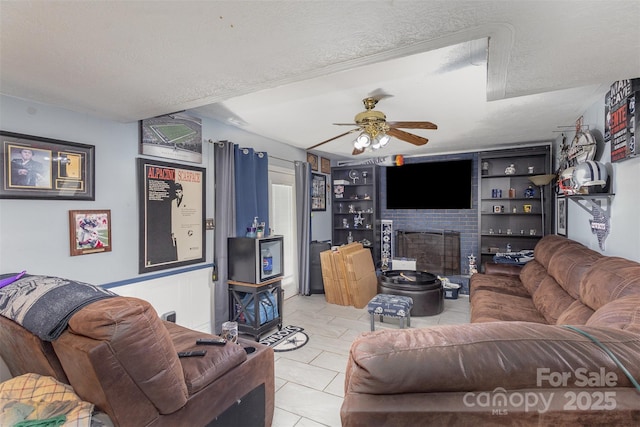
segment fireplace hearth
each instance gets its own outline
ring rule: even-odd
[[[455,231],[446,230],[440,231],[410,231],[398,230],[396,234],[396,257],[402,257],[416,259],[416,269],[419,271],[425,271],[439,275],[457,275],[461,273],[460,256],[460,233]]]

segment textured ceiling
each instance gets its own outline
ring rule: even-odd
[[[303,149],[348,130],[331,124],[349,122],[363,108],[361,99],[378,88],[393,95],[378,104],[389,120],[428,120],[438,124],[439,130],[414,132],[431,140],[420,149],[394,139],[384,151],[375,154],[428,154],[511,145],[555,138],[558,126],[570,125],[589,106],[603,95],[613,80],[640,77],[640,2],[636,0],[560,1],[400,1],[58,1],[0,1],[0,93],[54,105],[97,116],[128,122],[181,110],[195,109],[201,114]],[[351,155],[351,140],[345,136],[318,148],[328,155]]]

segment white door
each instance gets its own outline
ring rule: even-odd
[[[295,193],[295,178],[293,170],[287,170],[283,168],[269,167],[270,195],[270,211],[269,215],[272,234],[284,236],[284,276],[282,282],[282,287],[284,291],[284,299],[298,294],[297,277],[297,271],[298,261],[296,247],[296,218],[295,213],[296,209],[294,197]]]

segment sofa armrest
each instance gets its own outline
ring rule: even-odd
[[[346,373],[345,393],[389,394],[493,390],[499,387],[509,390],[549,386],[544,379],[544,373],[560,373],[571,376],[563,387],[576,386],[575,369],[582,368],[589,372],[598,372],[602,369],[615,374],[617,386],[627,387],[632,386],[624,374],[604,352],[586,337],[560,326],[521,322],[494,322],[490,323],[437,326],[423,329],[385,330],[362,334],[352,345]],[[611,349],[636,378],[640,377],[640,365],[637,361],[640,350],[640,335],[608,327],[582,327]]]
[[[484,265],[484,274],[498,274],[519,276],[523,266],[512,264],[507,264],[491,262],[486,262]]]

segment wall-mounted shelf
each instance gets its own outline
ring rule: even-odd
[[[572,200],[591,215],[593,215],[594,206],[601,210],[605,213],[607,213],[612,200],[615,195],[614,193],[604,193],[602,194],[589,194],[581,195],[583,194],[573,195],[567,196],[568,199]],[[603,207],[601,201],[606,199],[606,207]]]

